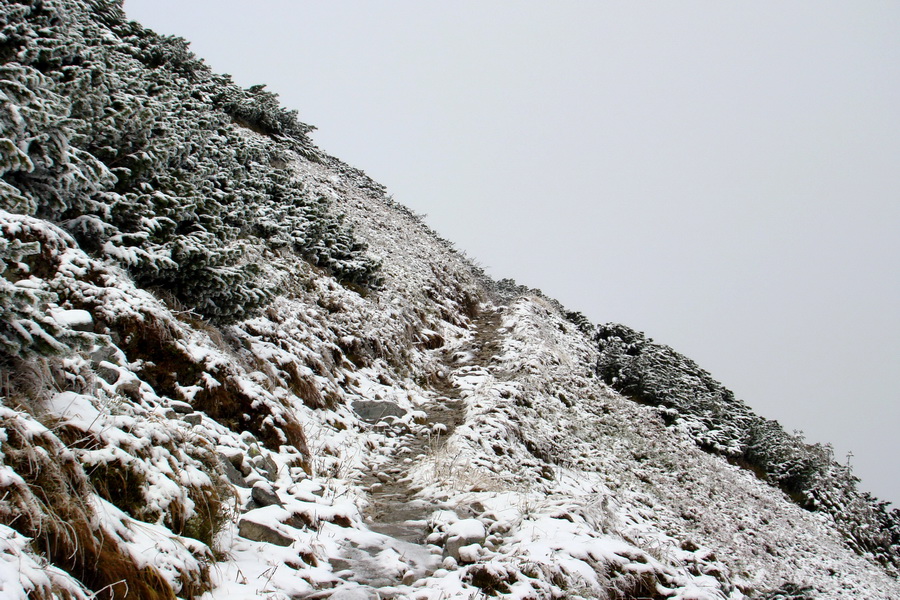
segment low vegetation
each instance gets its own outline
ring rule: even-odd
[[[870,553],[896,573],[900,567],[900,509],[889,510],[888,505],[857,489],[858,479],[852,475],[849,467],[836,461],[829,446],[806,443],[800,433],[787,433],[779,423],[756,415],[730,391],[694,362],[667,346],[656,343],[639,332],[620,324],[609,324],[598,327],[595,338],[600,350],[597,372],[609,385],[638,402],[659,408],[662,415],[670,425],[688,432],[700,447],[724,456],[735,463],[756,473],[767,481],[780,488],[802,507],[828,514],[860,553]]]

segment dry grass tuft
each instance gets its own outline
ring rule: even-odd
[[[139,567],[104,530],[95,527],[96,518],[88,502],[93,492],[81,467],[59,440],[48,431],[37,432],[25,428],[18,418],[5,418],[0,424],[8,436],[4,446],[5,463],[21,477],[21,481],[11,483],[3,489],[0,504],[0,521],[33,540],[34,550],[94,591],[98,600],[128,597],[138,600],[175,600],[174,591],[157,571],[150,567]]]

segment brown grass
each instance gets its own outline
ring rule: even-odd
[[[236,432],[250,431],[262,443],[270,449],[277,450],[282,445],[290,445],[307,457],[311,456],[302,427],[287,410],[277,412],[270,407],[256,401],[241,390],[239,385],[231,374],[220,369],[210,373],[217,383],[208,384],[194,396],[193,405],[195,409],[205,412],[208,416]]]
[[[285,373],[289,388],[296,396],[302,399],[305,405],[313,409],[334,409],[335,407],[329,400],[325,398],[319,390],[315,382],[309,377],[302,374],[299,366],[295,362],[290,362],[282,366]]]
[[[81,467],[57,439],[48,432],[26,435],[16,419],[5,419],[2,425],[9,437],[4,445],[5,462],[24,480],[25,485],[15,483],[2,490],[4,498],[0,502],[0,521],[33,540],[34,551],[81,582],[101,600],[126,597],[138,600],[175,600],[174,591],[156,570],[150,567],[140,568],[107,532],[95,527],[96,519],[88,502],[93,492]]]

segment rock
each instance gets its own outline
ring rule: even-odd
[[[199,425],[202,421],[203,417],[202,413],[198,412],[194,412],[183,416],[183,420],[193,426]]]
[[[109,384],[116,384],[120,376],[120,372],[112,364],[105,361],[103,361],[95,367],[98,376]]]
[[[362,420],[373,424],[378,422],[386,417],[392,417],[401,418],[407,414],[406,410],[400,407],[395,403],[388,401],[356,401],[352,403],[353,409]]]
[[[113,346],[99,346],[91,352],[90,357],[92,365],[96,368],[103,362],[107,362],[113,365],[121,365],[125,363],[125,357],[119,349]]]
[[[463,562],[460,552],[461,548],[475,544],[481,546],[484,544],[487,534],[483,524],[478,519],[463,519],[453,523],[448,527],[446,532],[447,536],[445,547],[447,554],[459,562]]]
[[[290,546],[295,540],[286,536],[272,528],[266,525],[245,519],[241,519],[238,525],[238,532],[240,536],[253,541],[264,542],[282,546]]]
[[[251,497],[258,506],[262,507],[274,505],[283,506],[282,502],[272,487],[266,482],[262,481],[258,481],[252,485]]]
[[[141,398],[141,388],[140,381],[135,379],[136,380],[122,381],[118,382],[115,388],[116,392],[129,398],[136,402],[139,402]]]
[[[182,414],[189,414],[194,411],[193,407],[188,403],[180,401],[173,400],[169,402],[169,406],[176,412]]]
[[[219,463],[228,481],[234,485],[241,487],[249,487],[243,475],[239,472],[228,458],[221,453],[218,454]]]
[[[331,600],[375,600],[381,597],[376,590],[368,586],[359,586],[359,587],[339,589],[327,597]]]
[[[251,487],[258,482],[268,483],[268,481],[257,472],[251,469],[248,474],[244,476],[249,487]]]
[[[251,459],[251,463],[258,472],[271,482],[274,482],[277,478],[278,472],[278,468],[276,464],[268,454],[258,454]]]
[[[75,309],[67,310],[61,309],[51,311],[51,314],[56,321],[67,328],[77,331],[86,332],[93,332],[94,328],[94,322],[92,316],[87,310]]]
[[[239,471],[243,477],[248,477],[252,471],[251,467],[245,460],[244,454],[240,449],[224,446],[219,446],[220,455],[224,456],[232,465],[235,469]]]
[[[282,523],[297,529],[307,529],[314,526],[314,522],[310,515],[304,512],[293,512],[285,519],[281,520]]]
[[[458,548],[457,552],[460,564],[471,564],[477,562],[482,548],[479,544],[471,544]]]

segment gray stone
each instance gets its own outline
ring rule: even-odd
[[[257,471],[267,479],[272,482],[276,481],[278,473],[278,468],[276,464],[268,454],[258,454],[251,459],[251,463]]]
[[[400,407],[395,403],[387,401],[355,401],[352,405],[353,409],[362,420],[373,424],[387,417],[401,418],[407,414],[406,410]]]
[[[118,383],[115,387],[116,392],[125,396],[137,402],[142,398],[141,389],[141,382],[138,380],[131,380],[129,381],[123,381]]]
[[[233,467],[240,472],[243,477],[249,476],[252,471],[251,467],[245,460],[245,456],[243,452],[235,448],[227,447],[221,447],[219,451],[221,456],[228,460]]]
[[[253,474],[258,477],[249,463],[242,454],[238,456],[233,458],[232,459],[232,463],[242,474],[245,478],[249,477]]]
[[[447,540],[445,546],[446,553],[460,563],[465,562],[460,555],[461,548],[473,545],[483,546],[486,538],[486,531],[482,523],[475,519],[465,519],[456,522],[450,525],[447,530]]]
[[[203,416],[202,413],[196,412],[182,416],[183,420],[193,426],[199,425],[202,421]]]
[[[70,309],[66,310],[60,309],[52,312],[53,317],[61,324],[75,331],[90,332],[94,332],[94,323],[93,318],[88,311],[81,309]]]
[[[448,539],[445,544],[445,550],[448,556],[451,557],[458,562],[462,562],[461,560],[459,551],[462,547],[470,545],[466,543],[463,539],[457,536],[455,536]]]
[[[170,407],[178,413],[183,414],[188,414],[194,411],[193,407],[189,403],[173,400],[169,404]]]
[[[272,487],[265,482],[259,481],[252,486],[251,497],[256,504],[260,507],[275,505],[282,506],[284,505]]]
[[[240,519],[238,526],[238,532],[240,536],[253,541],[264,542],[282,546],[290,546],[295,540],[286,536],[272,528],[266,525],[245,519]]]
[[[115,384],[118,380],[120,376],[118,369],[113,368],[112,363],[108,363],[106,360],[97,365],[96,370],[98,376],[109,384]]]
[[[472,544],[459,547],[457,553],[459,557],[459,564],[472,564],[478,561],[480,556],[482,553],[482,546],[478,544]]]
[[[381,597],[377,590],[368,586],[361,586],[357,587],[340,589],[328,596],[329,600],[376,600]]]
[[[103,362],[108,362],[115,365],[120,365],[124,362],[124,357],[118,349],[112,346],[99,346],[90,355],[92,365],[96,368]]]
[[[243,475],[239,472],[228,458],[219,452],[218,456],[220,465],[229,482],[236,486],[243,487],[249,487]]]
[[[264,478],[257,472],[252,469],[249,474],[245,476],[248,487],[251,487],[258,482],[264,482],[268,483],[268,481]],[[253,503],[251,498],[250,502]]]

